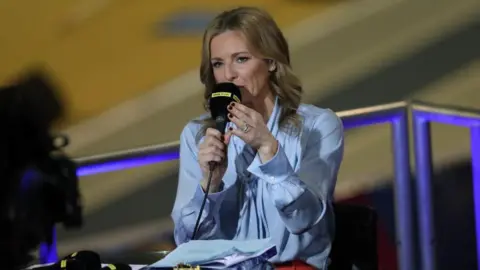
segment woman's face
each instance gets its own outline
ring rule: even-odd
[[[269,85],[270,67],[269,63],[265,59],[256,57],[252,51],[246,39],[242,33],[238,31],[227,31],[216,36],[212,39],[210,44],[211,62],[216,83],[229,82],[233,83],[241,89],[242,99],[242,103],[250,107],[256,98],[262,98],[270,93]]]

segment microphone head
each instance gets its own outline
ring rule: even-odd
[[[102,270],[130,270],[132,269],[129,265],[120,263],[115,263],[117,264],[109,264],[103,267]]]
[[[76,260],[82,262],[85,266],[87,270],[97,270],[101,269],[101,263],[100,256],[96,253],[92,251],[89,251],[86,250],[82,251],[78,251],[66,256],[64,259],[71,260]]]
[[[228,118],[227,116],[228,112],[227,108],[230,103],[234,101],[237,102],[241,102],[241,93],[239,87],[232,83],[218,83],[213,90],[209,100],[209,108],[213,119],[217,119],[219,117],[225,118],[225,122],[228,122]]]

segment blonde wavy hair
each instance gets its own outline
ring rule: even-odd
[[[261,9],[253,7],[239,7],[221,13],[211,21],[204,33],[203,38],[202,52],[200,70],[200,78],[205,87],[204,96],[204,108],[209,112],[209,99],[215,84],[216,84],[212,69],[210,46],[212,39],[218,35],[227,31],[238,31],[242,33],[248,41],[250,46],[262,57],[275,62],[276,68],[272,73],[270,77],[270,87],[277,97],[281,109],[279,121],[280,127],[283,129],[294,127],[294,130],[298,131],[300,127],[299,115],[297,114],[297,110],[301,101],[302,91],[302,87],[299,79],[292,71],[288,44],[283,34],[274,20],[267,12]],[[199,138],[204,135],[207,128],[214,127],[214,121],[210,119],[201,120],[202,128],[198,135]]]

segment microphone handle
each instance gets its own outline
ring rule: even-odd
[[[213,172],[218,163],[214,161],[210,161],[209,164],[209,168],[210,172]]]
[[[225,130],[227,122],[227,120],[225,116],[224,115],[220,115],[216,117],[215,120],[216,129],[221,132],[222,136],[223,135],[225,134]]]

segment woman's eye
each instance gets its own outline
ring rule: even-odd
[[[238,63],[243,63],[249,60],[249,58],[247,57],[238,57],[237,60]]]
[[[212,65],[213,68],[217,68],[221,66],[221,62],[213,62]]]

